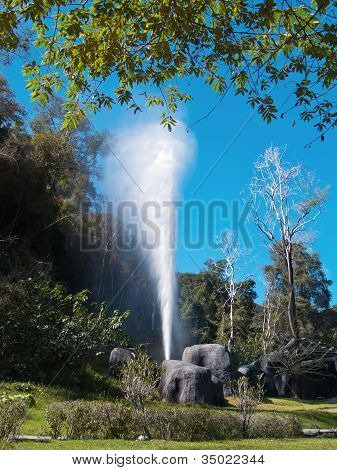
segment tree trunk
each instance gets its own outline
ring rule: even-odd
[[[298,348],[299,332],[297,317],[296,299],[295,290],[294,273],[293,266],[292,249],[292,245],[293,244],[289,243],[285,250],[286,264],[287,271],[288,275],[288,290],[289,294],[288,309],[288,314],[289,324],[292,336],[295,341],[295,348]],[[292,386],[293,392],[296,398],[302,398],[302,378],[297,374],[292,375]]]
[[[230,305],[230,337],[228,341],[228,350],[231,354],[232,353],[234,345],[234,330],[233,311],[233,300],[231,300]]]
[[[292,256],[292,245],[286,247],[284,251],[285,253],[287,273],[288,275],[288,291],[289,295],[288,308],[288,317],[291,334],[296,341],[299,339],[299,331],[297,317],[296,301],[294,281],[293,263]]]

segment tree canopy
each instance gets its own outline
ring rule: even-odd
[[[205,262],[205,269],[199,273],[182,273],[178,275],[179,295],[179,311],[183,327],[190,343],[201,342],[201,343],[214,342],[218,342],[226,345],[230,334],[230,326],[228,296],[225,287],[225,281],[222,274],[215,271],[213,267]],[[239,291],[235,299],[235,326],[237,330],[237,342],[239,343],[246,338],[249,332],[254,315],[256,306],[254,302],[256,298],[255,283],[252,279],[247,279],[241,283]]]
[[[175,123],[174,115],[180,102],[192,99],[186,89],[191,78],[200,78],[222,97],[232,88],[236,94],[244,95],[251,106],[256,107],[264,120],[270,122],[277,117],[284,117],[292,108],[297,108],[303,121],[312,121],[323,139],[326,132],[337,125],[337,103],[332,93],[337,84],[337,63],[336,44],[337,20],[336,3],[328,0],[314,0],[310,2],[262,0],[258,2],[219,0],[163,0],[159,2],[150,0],[2,0],[0,15],[0,50],[16,53],[31,44],[38,50],[41,59],[25,64],[24,74],[28,76],[27,88],[31,90],[32,99],[45,103],[60,88],[65,88],[66,100],[64,126],[75,127],[89,110],[95,112],[103,107],[109,108],[118,103],[136,112],[141,111],[144,105],[163,107],[162,124],[170,129]],[[289,108],[281,111],[280,104],[274,101],[273,91],[277,84],[287,88]]]

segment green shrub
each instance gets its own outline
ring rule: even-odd
[[[46,409],[46,418],[53,438],[64,437],[71,439],[133,439],[144,433],[145,428],[152,439],[183,441],[204,441],[234,439],[239,439],[243,437],[242,423],[243,419],[240,413],[233,411],[218,411],[185,406],[171,406],[163,408],[152,408],[141,411],[130,408],[120,402],[73,401],[50,404]],[[257,413],[252,417],[248,436],[253,438],[262,437],[271,438],[284,437],[295,437],[301,434],[301,425],[298,418],[287,415],[272,413]]]
[[[46,419],[48,423],[52,437],[55,438],[61,437],[63,434],[63,430],[65,425],[66,417],[65,411],[66,404],[61,402],[59,403],[53,403],[46,408]]]
[[[239,414],[235,412],[212,411],[205,409],[199,409],[187,407],[172,407],[164,409],[154,409],[146,410],[144,417],[152,438],[157,439],[184,441],[207,441],[212,440],[235,439],[241,437],[241,418]]]
[[[130,410],[125,406],[119,403],[115,403],[91,401],[72,401],[68,402],[53,403],[47,407],[46,414],[46,419],[49,425],[51,433],[54,438],[63,437],[74,439],[102,439],[125,438],[130,437],[131,427],[131,417]]]
[[[53,438],[63,437],[75,439],[106,439],[121,438],[132,439],[144,433],[147,428],[152,438],[168,440],[193,441],[200,441],[228,439],[241,437],[241,418],[239,414],[234,412],[216,412],[205,409],[197,409],[186,407],[173,407],[162,409],[147,409],[143,412],[129,408],[119,402],[114,403],[89,401],[72,401],[60,403],[54,403],[48,406],[46,412],[46,418]]]
[[[12,438],[18,433],[26,415],[26,404],[22,401],[9,401],[0,405],[0,439],[8,440]]]
[[[240,413],[229,411],[216,411],[186,407],[173,407],[164,409],[154,409],[146,410],[144,418],[152,438],[156,439],[186,441],[209,441],[214,440],[237,439],[244,437],[242,422],[243,419]],[[296,417],[274,413],[256,413],[251,420],[249,430],[249,437],[254,438],[262,437],[269,438],[287,438],[300,436],[302,432],[302,428],[300,420]],[[141,429],[140,425],[137,429]]]
[[[286,438],[297,437],[302,434],[302,425],[300,419],[297,417],[289,415],[277,413],[259,413],[254,414],[250,422],[249,431],[248,436],[254,438]]]

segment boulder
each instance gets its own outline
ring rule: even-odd
[[[258,376],[262,376],[264,380],[265,386],[265,391],[268,396],[277,396],[278,394],[277,387],[275,383],[275,376],[271,374],[264,371],[261,367],[261,363],[258,360],[246,365],[244,365],[239,367],[238,372],[241,376],[245,376],[249,378],[252,383],[257,383]]]
[[[226,347],[218,344],[202,344],[185,348],[183,353],[182,360],[185,363],[208,368],[214,376],[223,382],[231,380],[232,376],[232,358],[230,353]]]
[[[217,377],[213,376],[210,369],[192,364],[188,364],[182,361],[172,360],[163,361],[163,375],[159,385],[159,388],[162,398],[170,402],[181,403],[205,403],[213,405],[224,405],[223,387],[222,383]]]
[[[246,376],[251,378],[255,377],[254,378],[262,373],[261,367],[259,361],[254,361],[252,363],[240,366],[238,370],[238,371],[241,375]]]
[[[212,375],[211,378],[212,384],[212,396],[213,394],[212,400],[213,404],[217,406],[223,406],[225,403],[224,396],[228,396],[232,393],[231,392],[228,388],[224,386],[223,382],[221,381],[216,377]]]
[[[132,349],[122,348],[115,348],[111,351],[109,359],[109,367],[110,375],[114,376],[118,376],[120,372],[123,365],[133,359],[134,359],[135,355]]]

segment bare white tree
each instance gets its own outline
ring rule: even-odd
[[[328,192],[327,188],[317,188],[312,174],[304,171],[302,165],[291,166],[283,160],[283,153],[278,147],[269,147],[258,160],[255,165],[256,174],[251,183],[250,188],[252,199],[251,208],[254,222],[273,247],[280,249],[284,260],[288,277],[288,319],[292,337],[297,340],[299,336],[299,331],[297,318],[293,258],[293,247],[300,237],[317,218],[320,214]]]
[[[281,333],[280,330],[280,322],[282,315],[282,297],[280,293],[276,291],[274,284],[273,279],[267,279],[266,281],[265,300],[263,306],[262,338],[263,346],[263,351],[266,355],[274,344],[276,340],[280,340]]]
[[[234,322],[234,307],[235,301],[246,280],[250,276],[246,276],[243,280],[239,280],[239,274],[241,270],[240,263],[245,253],[240,247],[234,232],[229,230],[223,232],[219,245],[220,250],[222,254],[222,261],[214,263],[215,268],[220,274],[224,281],[224,287],[219,289],[227,294],[227,298],[224,304],[221,325],[221,335],[223,338],[225,334],[224,330],[226,310],[226,306],[229,305],[230,332],[228,342],[228,348],[229,352],[233,352],[235,331]]]

